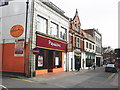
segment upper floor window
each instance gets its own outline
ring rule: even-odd
[[[66,41],[67,39],[67,29],[63,27],[61,27],[60,30],[60,38]]]
[[[93,51],[94,49],[94,44],[93,46]]]
[[[89,43],[89,49],[92,49],[92,45],[93,44]]]
[[[88,48],[88,42],[86,42],[86,48]]]
[[[43,18],[44,17],[37,16],[37,31],[38,31],[45,34],[47,33],[47,25],[48,27],[47,23],[47,19]]]
[[[80,40],[81,39],[77,38],[78,48],[80,48]]]
[[[75,38],[74,43],[75,41],[75,48],[77,46],[76,37]]]
[[[56,23],[52,22],[51,21],[50,33],[51,36],[58,37],[58,25]]]
[[[0,0],[0,6],[8,5],[8,1],[2,0]]]

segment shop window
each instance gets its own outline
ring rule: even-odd
[[[46,69],[47,67],[45,60],[45,53],[44,55],[45,51],[46,50],[40,49],[39,53],[36,57],[36,69]]]
[[[86,67],[90,67],[91,65],[92,64],[90,59],[86,59]]]
[[[36,23],[37,21],[37,31],[38,31],[45,34],[47,33],[47,25],[48,27],[47,23],[47,19],[44,18],[38,15],[37,18]]]
[[[53,22],[51,22],[50,33],[50,35],[54,37],[58,37],[58,25]]]
[[[62,53],[60,52],[56,52],[55,57],[55,68],[61,68],[62,66]]]

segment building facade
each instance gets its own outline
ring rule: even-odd
[[[58,72],[65,71],[66,67],[66,60],[67,56],[66,54],[67,44],[68,26],[69,18],[64,15],[64,11],[63,11],[51,2],[47,0],[30,0],[26,4],[26,2],[27,1],[23,0],[19,2],[16,0],[11,0],[13,1],[9,1],[5,6],[1,5],[2,11],[2,15],[0,16],[1,20],[1,24],[3,27],[1,31],[3,31],[2,34],[3,36],[1,41],[2,51],[2,71],[13,72],[23,73],[30,77],[51,72]],[[32,53],[34,48],[37,48],[38,55]]]
[[[80,68],[87,69],[93,64],[94,61],[95,63],[95,41],[93,36],[87,33],[86,34],[86,30],[83,30],[84,40],[84,51],[82,53],[82,60],[81,58],[82,62],[82,66],[81,64],[82,67]]]
[[[102,49],[102,36],[99,32],[98,29],[93,29],[95,28],[91,29],[86,29],[85,32],[89,34],[94,38],[95,46],[94,45],[95,51],[95,62],[97,66],[101,66],[103,63]]]
[[[68,50],[68,71],[74,71],[76,68],[77,61],[78,63],[79,61],[81,66],[81,57],[80,42],[80,33],[81,25],[80,20],[78,14],[78,12],[77,9],[75,15],[73,19],[70,19],[69,24],[69,35]]]

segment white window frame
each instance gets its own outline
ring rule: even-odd
[[[37,26],[37,31],[39,31],[41,33],[47,34],[48,21],[48,20],[43,17],[42,17],[38,15],[37,14],[36,26],[37,24],[36,28]]]
[[[54,37],[58,37],[58,33],[59,27],[58,29],[58,24],[55,23],[51,21],[50,26],[50,35]]]

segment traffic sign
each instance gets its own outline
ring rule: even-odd
[[[33,49],[33,54],[38,55],[39,53],[39,47],[38,49],[37,47]]]

